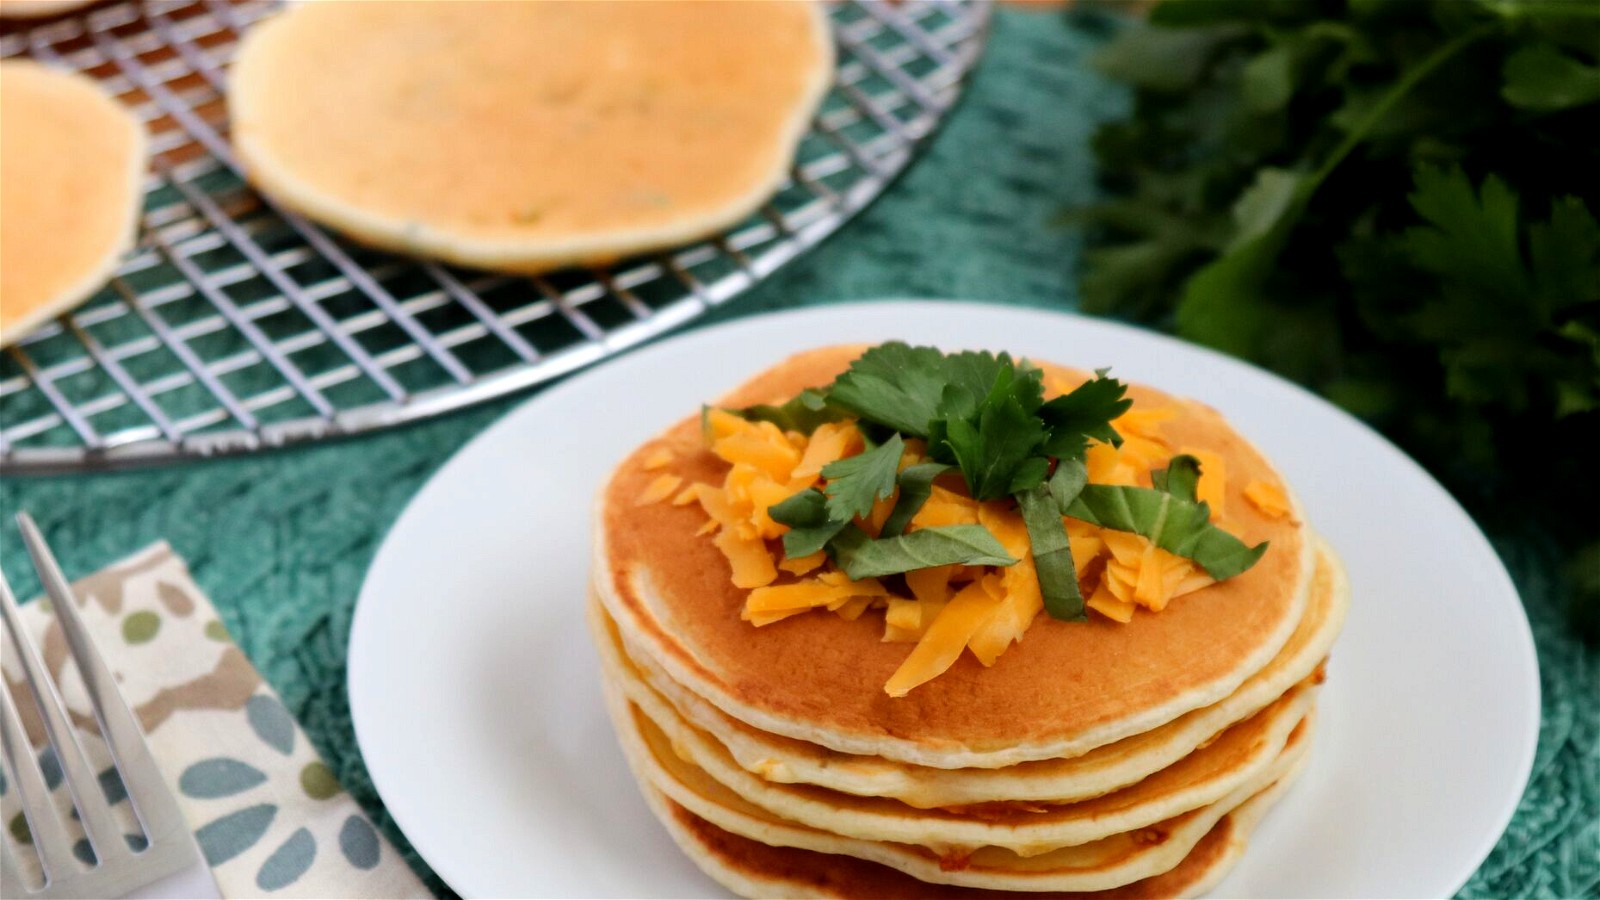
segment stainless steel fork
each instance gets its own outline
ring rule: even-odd
[[[29,515],[17,515],[25,544],[81,676],[97,722],[146,840],[143,849],[131,849],[72,725],[57,685],[51,680],[32,641],[23,628],[9,583],[0,571],[0,612],[82,825],[93,852],[93,862],[85,865],[74,853],[66,826],[58,814],[9,692],[0,686],[0,735],[5,765],[18,789],[45,882],[36,888],[23,884],[22,870],[8,843],[0,842],[0,870],[8,897],[102,897],[157,896],[220,897],[220,892],[127,704],[84,627],[70,586]]]

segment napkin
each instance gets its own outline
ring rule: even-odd
[[[152,751],[225,897],[428,897],[430,893],[339,784],[280,700],[229,637],[212,604],[193,581],[183,560],[162,542],[73,585],[85,624],[147,736]],[[93,722],[91,709],[48,601],[23,605],[22,620],[61,686],[84,748],[133,846],[141,840],[129,803]],[[69,828],[77,827],[60,767],[49,749],[20,666],[8,639],[0,668],[20,711],[47,782]],[[0,840],[25,843],[31,840],[15,786],[0,775],[0,811],[5,827]],[[28,847],[11,848],[37,884],[37,862]],[[93,853],[84,839],[75,848],[82,857]]]

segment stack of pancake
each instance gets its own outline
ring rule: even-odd
[[[699,419],[686,419],[624,460],[600,495],[590,616],[615,729],[650,805],[684,851],[718,882],[745,896],[925,897],[984,892],[1095,893],[1135,896],[1193,895],[1209,889],[1237,862],[1253,826],[1306,766],[1323,663],[1343,620],[1348,592],[1338,559],[1307,527],[1281,480],[1255,449],[1205,406],[1135,387],[1134,404],[1177,409],[1165,428],[1174,444],[1201,449],[1227,471],[1228,529],[1247,542],[1272,541],[1259,563],[1242,574],[1178,598],[1158,614],[1141,610],[1126,625],[1092,613],[1088,622],[1063,622],[1043,615],[990,667],[965,652],[947,672],[895,699],[883,687],[910,649],[885,639],[882,618],[809,613],[758,629],[739,615],[748,591],[734,586],[699,505],[653,501],[651,487],[663,478],[717,484],[729,465],[702,448]],[[860,349],[831,348],[794,357],[723,398],[729,407],[778,401],[830,381]],[[1245,487],[1266,484],[1288,499],[1288,512],[1249,500]]]

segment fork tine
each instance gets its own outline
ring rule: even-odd
[[[0,611],[25,672],[35,702],[88,838],[99,860],[103,863],[113,858],[126,857],[129,853],[97,778],[89,764],[67,715],[65,704],[22,625],[15,600],[9,585],[0,572]],[[51,592],[52,601],[58,613],[65,604]],[[41,571],[41,581],[49,584]]]
[[[47,881],[59,877],[63,868],[75,864],[67,832],[57,813],[25,732],[10,691],[0,685],[0,741],[7,767],[17,783],[23,811],[27,819],[34,846]],[[7,853],[3,861],[9,873],[5,880],[12,885],[20,885],[20,872],[8,845],[4,845]]]
[[[187,834],[188,828],[148,748],[144,735],[84,626],[75,595],[31,517],[22,512],[16,517],[25,543],[46,592],[52,600],[65,637],[91,701],[94,714],[149,843],[153,845],[161,838]],[[119,848],[124,846],[119,834],[116,842]]]

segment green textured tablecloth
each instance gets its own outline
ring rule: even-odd
[[[517,402],[511,399],[419,426],[327,446],[116,475],[4,480],[2,508],[31,510],[72,575],[82,575],[164,537],[185,557],[237,640],[303,725],[340,779],[402,848],[408,848],[370,783],[352,732],[345,687],[345,657],[352,611],[365,570],[385,532],[415,491],[454,451]],[[1055,213],[1093,197],[1093,163],[1087,141],[1097,122],[1125,111],[1126,95],[1088,72],[1084,56],[1104,38],[1105,23],[1048,13],[999,10],[989,53],[965,100],[927,156],[875,206],[825,245],[701,324],[772,310],[883,296],[942,296],[1061,308],[1076,306],[1074,272],[1080,243],[1072,232],[1049,224]],[[1600,891],[1600,655],[1571,638],[1561,614],[1554,573],[1561,562],[1533,525],[1478,514],[1521,589],[1538,643],[1544,695],[1543,723],[1532,782],[1510,829],[1462,894],[1472,896],[1583,896]],[[36,589],[9,514],[0,529],[0,554],[20,596]],[[448,891],[413,854],[411,861],[437,891]]]

